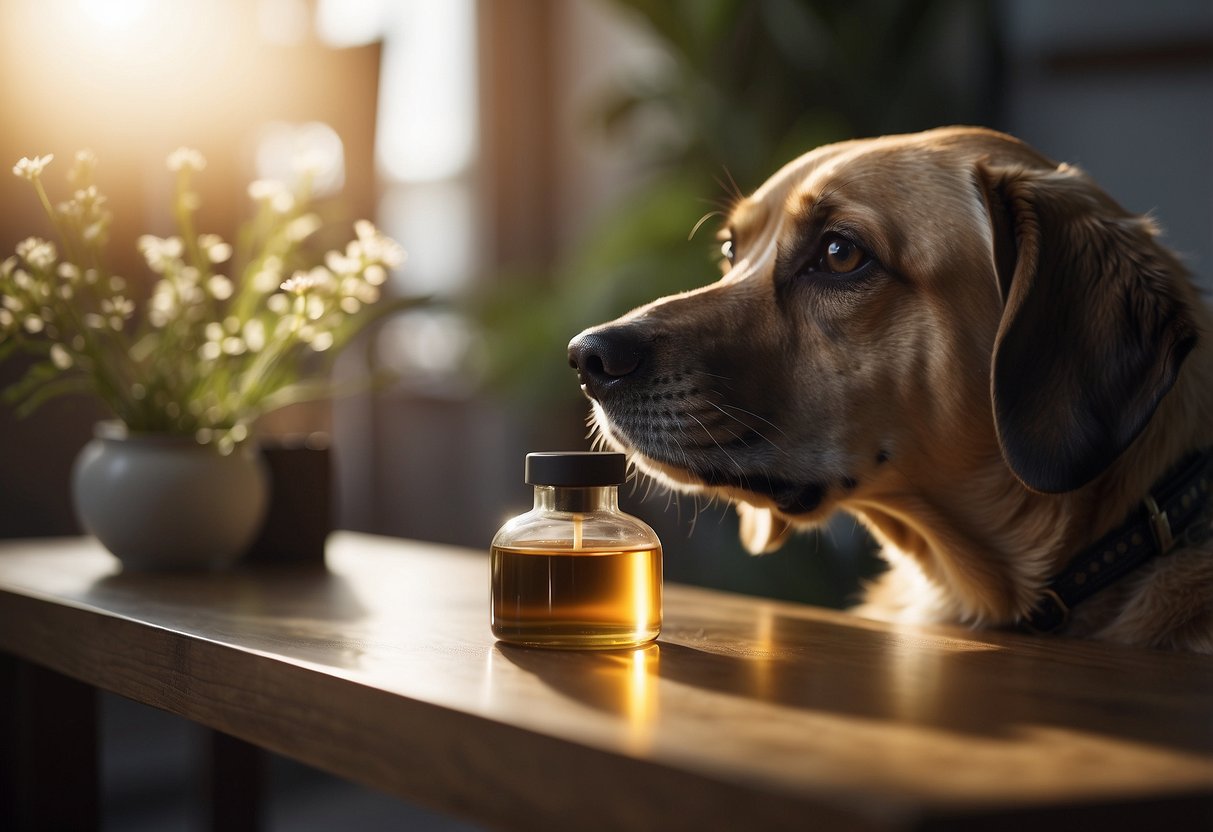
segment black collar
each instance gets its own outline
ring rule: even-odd
[[[1183,460],[1154,486],[1126,521],[1079,554],[1047,586],[1032,613],[1018,625],[1020,629],[1040,633],[1055,631],[1065,624],[1073,607],[1156,556],[1164,554],[1199,528],[1199,521],[1209,522],[1206,507],[1213,482],[1213,449],[1195,453]]]

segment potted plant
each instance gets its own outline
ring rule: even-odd
[[[112,215],[94,180],[97,159],[88,151],[78,153],[67,175],[72,195],[54,204],[41,177],[52,157],[22,158],[12,172],[29,181],[55,230],[55,240],[29,237],[0,266],[0,361],[18,349],[38,357],[23,377],[2,394],[23,416],[54,395],[83,392],[97,396],[116,418],[100,425],[77,459],[73,474],[73,496],[82,524],[130,568],[218,567],[234,562],[254,538],[268,503],[263,461],[252,450],[256,419],[270,410],[332,392],[325,371],[338,351],[375,319],[415,302],[411,299],[380,300],[389,269],[403,262],[404,250],[365,220],[355,223],[355,238],[342,250],[327,251],[319,265],[308,257],[307,243],[323,225],[310,206],[310,177],[304,168],[294,189],[278,182],[254,181],[247,190],[256,208],[234,247],[215,234],[199,233],[194,224],[200,201],[191,180],[207,163],[198,151],[181,147],[167,158],[176,181],[173,211],[177,233],[166,238],[142,235],[136,244],[153,276],[150,292],[134,293],[125,279],[107,270],[104,255]]]

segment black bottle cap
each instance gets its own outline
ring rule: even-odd
[[[524,482],[533,485],[572,487],[590,487],[622,484],[626,479],[626,455],[620,452],[568,451],[564,452],[539,452],[526,454]]]

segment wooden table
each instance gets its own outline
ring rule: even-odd
[[[341,532],[330,540],[327,571],[275,567],[208,575],[127,575],[89,538],[0,545],[0,645],[10,686],[26,686],[22,726],[9,729],[16,762],[5,778],[11,795],[49,764],[59,785],[81,780],[69,768],[73,686],[101,688],[176,713],[226,734],[410,800],[505,829],[944,829],[1103,828],[1208,829],[1213,825],[1213,659],[1147,652],[1056,639],[890,627],[815,608],[674,585],[667,586],[664,633],[656,646],[619,653],[537,651],[496,644],[489,633],[487,553]],[[53,680],[63,677],[70,695],[58,702]]]

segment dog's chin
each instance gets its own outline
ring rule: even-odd
[[[596,402],[591,423],[604,444],[627,455],[629,460],[639,471],[672,490],[768,509],[789,523],[798,526],[811,526],[823,520],[832,510],[828,485],[819,482],[795,483],[762,473],[742,474],[718,469],[706,463],[692,468],[685,464],[677,464],[665,458],[660,447],[642,448],[613,430]]]

